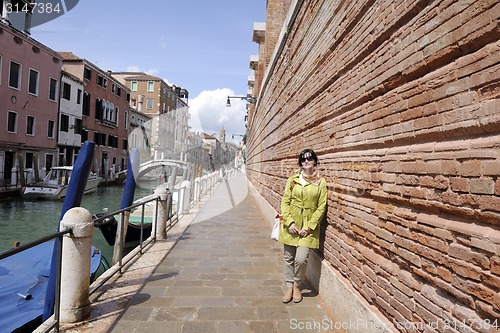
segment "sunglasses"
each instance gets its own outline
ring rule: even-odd
[[[306,160],[309,161],[314,161],[314,160],[313,156],[308,156],[306,157],[301,157],[301,162],[305,162]]]

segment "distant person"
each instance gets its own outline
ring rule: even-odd
[[[282,228],[278,240],[284,244],[284,276],[287,289],[282,299],[283,303],[288,303],[293,300],[296,304],[302,301],[302,294],[300,288],[301,283],[305,277],[310,248],[319,248],[320,223],[326,210],[327,196],[326,180],[317,174],[318,157],[312,149],[305,149],[299,155],[298,164],[300,169],[288,179],[281,203],[281,208],[283,219]]]

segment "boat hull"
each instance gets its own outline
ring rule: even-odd
[[[61,200],[65,198],[67,194],[68,185],[60,186],[51,185],[44,181],[42,181],[25,187],[22,193],[23,197],[31,199],[50,199]],[[93,177],[88,179],[84,192],[84,194],[95,192],[100,182],[100,178]]]
[[[110,217],[98,222],[94,222],[94,226],[100,229],[107,243],[112,246],[115,244],[116,235],[118,226],[117,219]],[[127,247],[136,245],[140,241],[141,233],[141,225],[135,222],[139,222],[141,221],[134,221],[134,224],[129,221],[127,228],[127,233],[125,239],[125,244]],[[143,224],[143,232],[142,239],[144,240],[148,238],[151,234],[152,230],[152,225],[151,221],[148,221]],[[99,218],[103,214],[98,214],[94,217]],[[133,219],[132,215],[130,218]]]

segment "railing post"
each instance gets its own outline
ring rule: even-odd
[[[185,180],[181,183],[181,187],[185,188],[184,189],[183,198],[183,203],[182,207],[183,207],[182,213],[184,214],[188,214],[189,212],[190,207],[191,187],[191,182],[187,180]]]
[[[166,222],[168,218],[168,200],[167,202],[168,197],[166,188],[163,186],[159,186],[155,191],[155,195],[159,197],[158,203],[159,203],[158,211],[158,215],[156,229],[156,238],[159,240],[166,240]]]
[[[180,215],[184,210],[184,204],[185,188],[181,185],[178,190],[177,205],[177,215]]]
[[[66,212],[60,224],[61,230],[67,230],[71,228],[72,232],[64,235],[62,243],[61,286],[60,311],[60,321],[63,323],[73,323],[82,321],[87,318],[90,314],[89,288],[90,282],[90,267],[91,243],[94,226],[90,212],[84,208],[79,207],[75,207]]]
[[[200,179],[198,176],[195,180],[194,191],[194,202],[196,202],[196,203],[200,201]]]

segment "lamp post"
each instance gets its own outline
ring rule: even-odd
[[[227,99],[226,107],[231,107],[230,99],[234,99],[233,98],[242,100],[246,100],[248,103],[252,104],[256,104],[257,100],[256,98],[252,96],[253,97],[241,96],[228,96]]]

